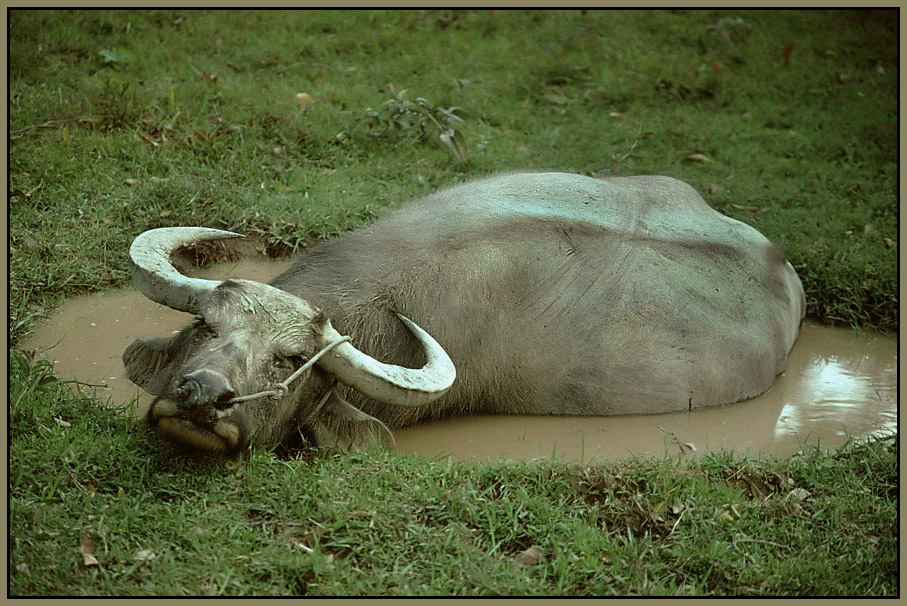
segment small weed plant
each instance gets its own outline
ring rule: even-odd
[[[433,142],[441,145],[449,150],[460,163],[467,163],[466,151],[463,135],[457,131],[458,125],[464,123],[464,119],[455,114],[462,109],[454,106],[445,108],[422,97],[408,98],[408,90],[404,89],[383,103],[379,109],[366,108],[362,114],[355,118],[342,137],[349,136],[360,123],[364,122],[367,129],[367,136],[378,139],[402,138],[411,142]]]

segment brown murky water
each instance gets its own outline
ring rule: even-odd
[[[658,455],[728,449],[744,452],[784,456],[800,450],[805,443],[835,449],[849,439],[897,431],[897,344],[894,338],[806,323],[790,357],[788,368],[769,393],[753,400],[721,408],[653,416],[587,418],[486,416],[458,418],[395,431],[397,449],[432,456],[450,455],[457,459],[529,459],[556,455],[563,460],[591,462],[633,454]],[[122,291],[73,299],[35,328],[35,335],[21,344],[21,349],[36,350],[53,359],[58,376],[74,378],[115,406],[137,399],[136,414],[144,412],[151,399],[125,378],[120,355],[134,338],[166,336],[188,324],[190,317],[147,300],[132,288]],[[277,275],[290,263],[249,259],[192,273],[203,278],[241,277],[265,281]]]

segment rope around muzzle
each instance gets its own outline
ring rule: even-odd
[[[289,392],[289,385],[300,376],[314,364],[325,354],[342,343],[351,341],[351,336],[344,336],[339,339],[329,344],[324,347],[286,379],[283,382],[272,385],[270,389],[249,395],[232,398],[226,402],[226,404],[233,405],[265,397],[269,397],[277,399],[281,398]]]

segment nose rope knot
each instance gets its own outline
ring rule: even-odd
[[[335,347],[342,343],[351,341],[351,337],[344,336],[339,339],[330,343],[324,347],[286,379],[283,382],[274,384],[269,389],[253,394],[233,398],[225,403],[230,405],[237,404],[264,397],[270,397],[276,399],[280,399],[289,393],[289,385],[314,364],[322,356]]]

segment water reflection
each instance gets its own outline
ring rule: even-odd
[[[897,403],[896,388],[897,382],[896,353],[886,361],[859,351],[851,355],[813,355],[808,366],[803,370],[795,392],[785,404],[775,428],[776,439],[782,440],[790,436],[800,435],[811,428],[824,425],[827,432],[833,432],[838,437],[876,435],[895,432],[897,428]],[[810,399],[812,404],[806,406],[802,404]]]
[[[750,401],[714,409],[649,416],[574,419],[541,417],[486,417],[448,420],[428,426],[397,431],[398,449],[443,455],[448,454],[461,459],[531,458],[549,456],[553,451],[566,460],[586,462],[635,454],[661,456],[690,452],[689,445],[699,453],[723,449],[756,454],[789,455],[810,444],[834,450],[850,439],[897,432],[897,347],[893,338],[806,323],[791,353],[787,369],[769,392]]]

